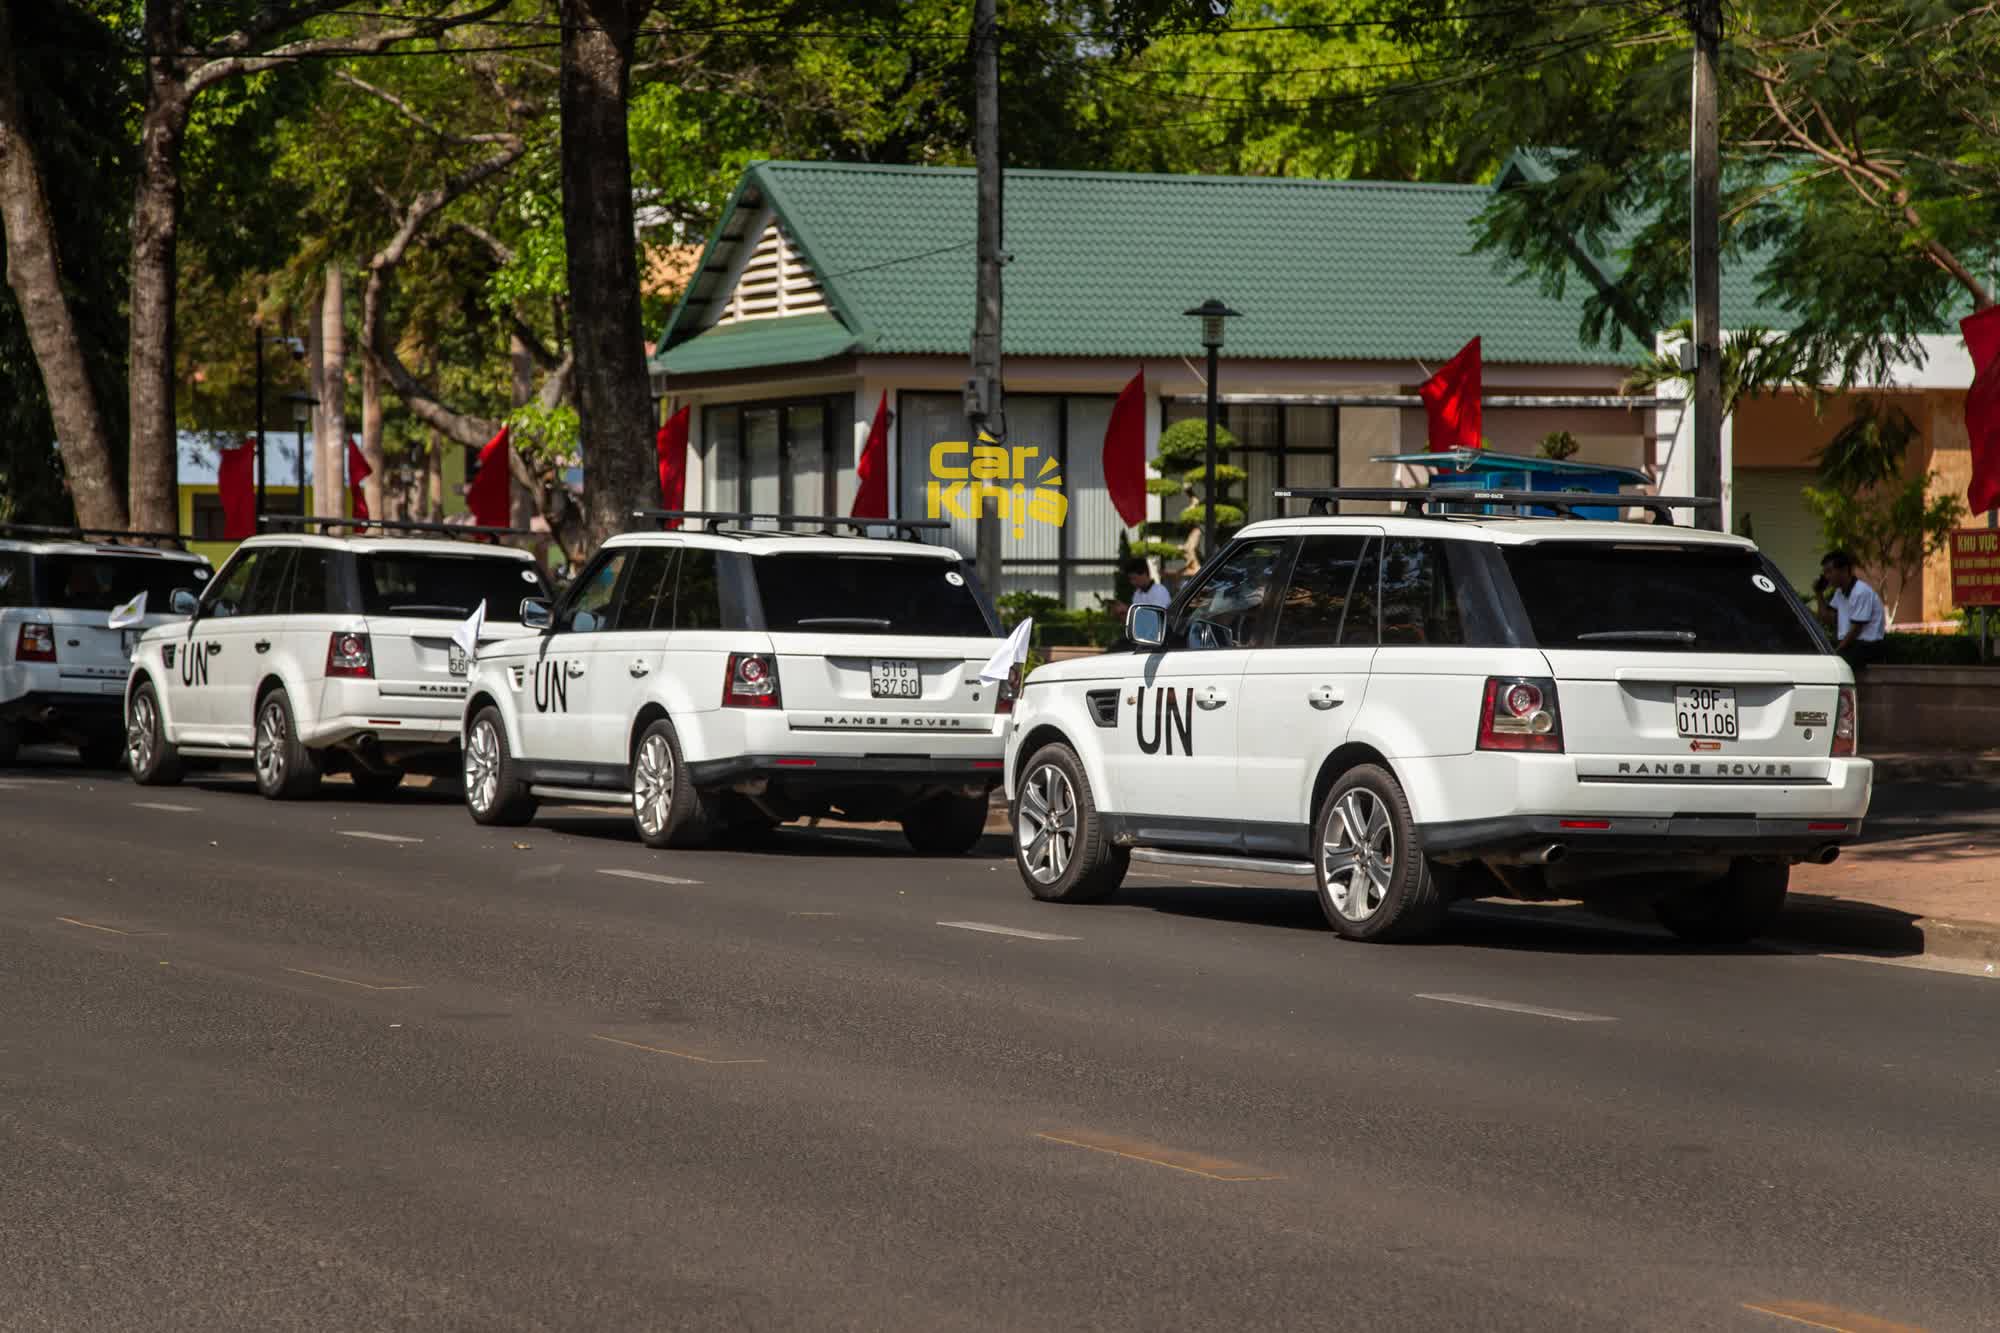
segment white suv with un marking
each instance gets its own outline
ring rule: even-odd
[[[255,536],[243,542],[199,596],[178,593],[174,606],[190,619],[146,633],[133,655],[125,699],[127,768],[141,785],[179,782],[186,759],[249,762],[263,796],[287,799],[310,796],[327,770],[345,769],[363,794],[386,794],[410,771],[453,772],[469,661],[452,641],[453,633],[483,601],[493,639],[517,631],[521,603],[547,594],[548,584],[530,553],[473,540],[385,536],[330,536],[304,532]],[[377,521],[375,531],[492,534],[489,530]]]
[[[175,619],[168,609],[177,591],[198,592],[212,573],[205,558],[179,550],[154,549],[125,542],[181,540],[173,535],[0,525],[0,764],[11,764],[24,741],[49,740],[75,745],[86,763],[96,767],[116,767],[125,752],[120,705],[133,648],[143,630]],[[144,593],[144,614],[130,624],[112,627],[110,613],[133,602]]]
[[[1134,608],[1128,634],[1141,648],[1039,668],[1028,681],[1009,728],[1007,780],[1020,874],[1037,898],[1092,902],[1115,891],[1131,858],[1312,876],[1331,927],[1356,940],[1412,936],[1436,924],[1453,897],[1646,898],[1675,933],[1704,942],[1739,942],[1761,932],[1782,908],[1792,863],[1830,861],[1859,834],[1871,794],[1872,764],[1858,757],[1854,680],[1779,574],[1748,540],[1670,525],[1424,512],[1466,507],[1464,492],[1279,492],[1315,500],[1399,498],[1407,508],[1396,516],[1303,516],[1247,526],[1170,609]],[[1535,496],[1565,512],[1605,498]]]
[[[925,854],[956,855],[972,848],[984,830],[990,793],[1002,778],[1001,739],[1017,681],[983,682],[979,672],[1003,643],[969,568],[953,550],[922,543],[721,526],[781,516],[686,512],[703,530],[623,534],[609,539],[556,606],[533,614],[543,632],[480,652],[465,708],[464,775],[468,810],[482,824],[526,823],[543,799],[630,805],[639,838],[652,847],[692,846],[719,835],[749,834],[804,815],[858,821],[899,820],[912,847]],[[821,528],[846,522],[790,516],[781,521]],[[910,533],[944,523],[902,522]]]

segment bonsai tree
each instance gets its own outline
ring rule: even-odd
[[[1131,554],[1172,559],[1181,556],[1186,533],[1203,525],[1206,512],[1206,420],[1188,419],[1168,427],[1159,438],[1159,455],[1150,461],[1159,476],[1148,480],[1148,490],[1164,497],[1187,495],[1192,499],[1175,517],[1145,525],[1147,539],[1131,544]],[[1217,534],[1218,544],[1245,522],[1245,512],[1232,493],[1248,476],[1244,469],[1219,462],[1215,470]],[[1219,460],[1238,448],[1238,441],[1227,430],[1217,426],[1217,454]],[[1214,553],[1203,552],[1204,561]]]
[[[1569,459],[1579,452],[1580,445],[1572,433],[1565,431],[1554,431],[1544,436],[1539,445],[1539,454],[1542,458],[1559,461]]]

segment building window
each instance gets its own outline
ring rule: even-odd
[[[1234,403],[1221,405],[1219,423],[1238,439],[1239,449],[1221,460],[1244,468],[1249,476],[1238,491],[1249,522],[1280,516],[1272,491],[1284,487],[1330,487],[1339,485],[1339,416],[1337,407],[1270,403]],[[1163,399],[1163,428],[1184,420],[1204,420],[1206,409],[1203,403]],[[1170,498],[1165,507],[1175,513],[1181,506]]]
[[[201,541],[224,541],[226,528],[225,513],[218,492],[196,492],[192,497],[191,538]],[[293,487],[267,489],[262,513],[303,516],[300,493]]]
[[[841,445],[851,437],[852,404],[847,396],[833,395],[806,399],[712,405],[703,410],[703,507],[709,510],[825,516],[842,514]]]

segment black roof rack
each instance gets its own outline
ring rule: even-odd
[[[863,535],[869,528],[891,528],[904,540],[924,542],[923,532],[948,531],[951,525],[946,519],[870,518],[734,511],[699,511],[652,509],[637,509],[630,515],[634,520],[664,523],[673,520],[692,522],[700,530],[719,535],[740,536],[770,536],[793,535],[784,530],[768,530],[724,527],[723,524],[747,524],[758,521],[779,522],[819,529],[825,533],[837,533],[844,528]]]
[[[58,525],[46,525],[15,523],[0,523],[0,536],[21,536],[40,539],[86,540],[92,538],[108,538],[114,542],[125,541],[170,542],[184,550],[189,536],[175,532],[157,532]]]
[[[1308,516],[1322,516],[1337,513],[1340,500],[1403,504],[1408,515],[1434,517],[1451,512],[1447,507],[1498,505],[1551,509],[1564,518],[1576,518],[1576,508],[1640,508],[1650,513],[1655,524],[1673,525],[1672,510],[1679,508],[1717,508],[1721,501],[1710,498],[1571,491],[1526,491],[1441,487],[1426,488],[1398,487],[1394,488],[1281,488],[1272,493],[1277,500],[1302,499],[1309,501]]]
[[[460,538],[541,537],[530,529],[475,526],[426,521],[365,519],[350,517],[306,517],[284,514],[259,515],[259,523],[268,527],[301,529],[333,527],[352,528],[359,530],[380,529],[389,532],[431,533]]]

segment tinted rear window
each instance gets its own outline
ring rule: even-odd
[[[484,599],[487,621],[517,624],[522,598],[546,596],[546,587],[536,566],[529,562],[503,557],[430,553],[385,552],[360,554],[357,559],[363,613],[371,617],[465,618]]]
[[[1803,618],[1792,596],[1759,553],[1739,548],[1560,541],[1505,548],[1505,558],[1539,646],[1550,649],[1593,649],[1624,653],[1679,650],[1765,654],[1810,654],[1826,651],[1821,638]]]
[[[995,634],[960,563],[931,558],[804,553],[755,557],[755,577],[768,631],[989,637]]]
[[[172,592],[181,587],[199,594],[212,571],[205,565],[145,556],[107,555],[49,555],[36,558],[39,605],[55,608],[109,611],[129,601],[143,590],[147,595],[146,611],[150,614],[169,612]]]

